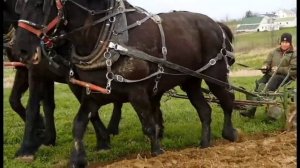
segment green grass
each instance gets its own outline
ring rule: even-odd
[[[73,143],[71,132],[73,119],[78,109],[79,104],[71,93],[66,85],[58,84],[55,89],[55,99],[56,103],[55,120],[57,132],[57,145],[54,147],[48,147],[42,146],[37,153],[34,163],[25,163],[14,159],[14,154],[19,147],[22,140],[24,125],[22,121],[11,109],[8,102],[8,97],[11,89],[4,89],[4,167],[10,168],[29,167],[66,167],[70,155],[71,147]],[[150,148],[148,139],[143,134],[141,130],[141,125],[136,114],[131,106],[126,103],[123,107],[122,119],[120,125],[120,134],[112,138],[112,150],[101,152],[95,150],[96,142],[94,131],[90,123],[84,138],[89,162],[100,162],[105,163],[132,156],[134,157],[139,153],[149,154]],[[201,125],[197,114],[195,110],[191,105],[188,100],[172,98],[166,102],[165,96],[162,101],[162,107],[165,124],[165,134],[162,143],[163,147],[167,150],[175,150],[190,147],[194,147],[198,146],[201,132]],[[269,124],[262,122],[265,116],[264,110],[261,106],[258,111],[255,119],[249,119],[241,118],[237,111],[234,111],[232,119],[235,127],[240,129],[244,132],[248,134],[263,132],[275,132],[282,129],[283,125],[283,121],[279,121]],[[221,139],[221,132],[223,124],[223,113],[220,107],[215,104],[211,104],[213,109],[211,128],[214,139]],[[249,89],[253,88],[255,77],[249,78],[234,78],[230,79],[231,83],[237,86],[243,86]],[[107,125],[110,118],[112,109],[112,105],[107,105],[100,109],[101,117]],[[26,93],[22,101],[26,103],[28,95]]]

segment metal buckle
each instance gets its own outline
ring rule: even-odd
[[[163,55],[167,55],[167,48],[166,47],[162,47],[162,53]]]
[[[215,59],[211,59],[209,62],[210,65],[215,65],[216,64],[216,60]]]
[[[120,82],[124,82],[124,77],[120,75],[115,75],[117,81]]]
[[[114,23],[116,21],[116,17],[115,16],[110,18],[109,17],[109,22]]]

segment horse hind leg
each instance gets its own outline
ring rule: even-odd
[[[232,122],[232,115],[234,98],[234,94],[230,92],[223,87],[216,84],[210,82],[206,82],[209,87],[210,91],[214,94],[219,101],[220,103],[221,108],[223,109],[224,115],[224,122],[222,134],[223,138],[233,142],[238,140],[238,135],[236,129],[234,129]]]
[[[110,142],[110,138],[109,133],[105,126],[101,120],[98,114],[98,110],[96,108],[95,111],[92,111],[89,116],[90,120],[91,121],[95,131],[97,140],[97,150],[107,150],[111,148]]]
[[[211,120],[211,108],[204,97],[200,85],[201,87],[201,81],[200,79],[196,79],[188,82],[181,86],[182,90],[186,92],[190,102],[196,110],[200,119],[202,123],[202,127],[201,138],[200,147],[205,148],[210,146],[211,136],[211,126],[210,128]]]

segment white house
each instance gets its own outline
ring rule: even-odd
[[[243,18],[240,23],[237,26],[236,32],[255,32],[266,31],[279,30],[280,28],[291,27],[297,27],[296,14],[294,11],[290,10],[281,9],[273,13],[268,14],[268,13],[250,17]]]
[[[280,28],[291,27],[295,27],[297,26],[296,17],[287,17],[283,18],[279,18],[275,20],[275,23],[279,25]]]
[[[278,15],[278,17],[275,21],[275,23],[279,25],[280,28],[291,27],[296,27],[297,25],[296,17],[296,13],[294,11],[290,10],[279,10],[274,13],[277,15]]]
[[[282,9],[275,12],[275,16],[276,14],[278,17],[279,18],[294,17],[296,17],[296,13],[295,12],[291,10]]]
[[[275,23],[275,18],[271,16],[263,15],[258,15],[260,16],[255,16],[243,18],[241,22],[237,26],[236,32],[255,32],[266,31],[279,30],[279,25]]]

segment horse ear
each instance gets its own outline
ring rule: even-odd
[[[17,14],[21,14],[23,8],[24,0],[17,0],[15,6],[15,11]]]
[[[53,3],[53,0],[44,0],[43,7],[43,11],[44,13],[48,13],[48,12],[50,9]]]

